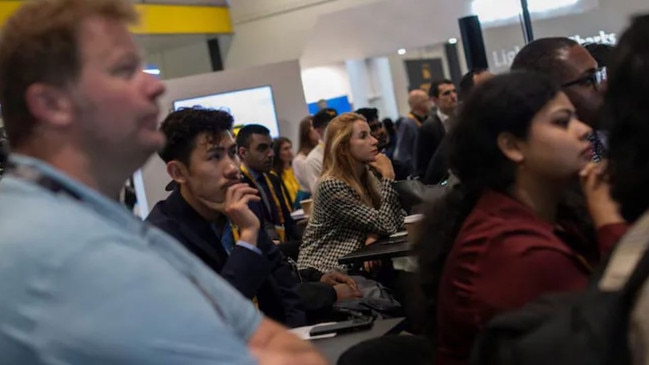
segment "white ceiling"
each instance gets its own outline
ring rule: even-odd
[[[302,64],[325,64],[329,62],[390,54],[401,48],[416,48],[443,43],[450,38],[460,38],[458,19],[465,16],[472,15],[471,0],[385,0],[320,16],[309,38],[301,58]],[[534,20],[550,17],[579,13],[598,6],[598,0],[580,0],[575,6],[545,14],[534,14]],[[489,28],[495,24],[482,24],[483,28]],[[510,24],[518,20],[514,20],[496,25]]]

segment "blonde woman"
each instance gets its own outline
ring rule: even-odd
[[[373,241],[375,237],[395,233],[403,226],[404,212],[401,207],[397,193],[393,187],[394,171],[390,160],[384,155],[378,152],[376,139],[371,136],[369,125],[361,115],[352,113],[344,113],[331,121],[326,132],[322,173],[314,193],[314,202],[313,213],[304,234],[298,260],[299,269],[314,269],[322,273],[337,269],[339,258],[352,252]],[[370,171],[371,166],[376,174]]]

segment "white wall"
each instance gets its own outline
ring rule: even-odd
[[[348,9],[370,3],[379,2],[380,0],[236,0],[231,3],[231,9],[234,31],[232,42],[225,58],[225,68],[248,67],[256,65],[292,59],[300,59],[319,17],[323,15]],[[329,51],[336,52],[335,43]],[[333,62],[324,62],[325,65]]]
[[[304,92],[307,103],[311,103],[316,102],[321,99],[328,99],[345,95],[349,97],[350,102],[354,102],[350,84],[350,79],[344,64],[340,63],[331,65],[311,68],[303,68],[301,72],[302,82],[304,86]]]
[[[272,87],[280,133],[296,141],[297,139],[299,121],[308,114],[306,106],[298,61],[289,61],[280,63],[246,69],[227,70],[219,72],[198,75],[166,81],[167,92],[161,99],[162,119],[171,110],[174,100],[189,98],[240,89],[268,85]],[[148,205],[148,211],[158,201],[164,199],[168,193],[164,191],[165,185],[170,181],[164,164],[158,156],[154,154],[142,169],[142,175],[144,195],[138,193],[138,199],[142,212],[142,216],[149,214],[145,209]]]

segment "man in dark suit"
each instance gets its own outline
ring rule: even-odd
[[[428,118],[423,122],[421,127],[418,132],[415,142],[415,171],[413,175],[418,176],[424,176],[429,163],[439,146],[447,131],[450,118],[454,116],[458,100],[455,85],[449,80],[444,79],[435,81],[431,84],[429,91],[429,97],[437,107],[436,112],[430,114]]]
[[[234,120],[227,112],[194,108],[171,113],[162,124],[161,128],[167,139],[167,145],[158,153],[166,163],[168,172],[175,182],[174,190],[166,200],[157,203],[146,220],[174,237],[212,269],[218,273],[245,296],[257,302],[261,311],[271,318],[292,327],[304,325],[306,321],[301,299],[296,293],[298,281],[291,268],[285,261],[281,252],[260,227],[260,222],[254,212],[250,210],[248,203],[260,200],[257,191],[240,181],[239,163],[234,142],[230,132]]]
[[[449,136],[447,133],[442,140],[433,156],[429,162],[424,175],[420,175],[422,182],[428,185],[437,184],[442,182],[449,178],[449,165],[450,143]],[[470,71],[463,76],[460,82],[460,91],[458,95],[460,100],[465,100],[474,88],[477,85],[493,77],[493,74],[486,69],[482,68],[477,68]]]
[[[280,179],[275,174],[270,174],[274,156],[270,132],[266,127],[255,124],[249,124],[240,129],[236,137],[237,152],[242,161],[241,170],[243,181],[253,188],[257,189],[261,198],[260,203],[252,203],[260,208],[252,207],[255,212],[263,212],[257,217],[265,224],[264,228],[273,239],[283,243],[290,242],[299,242],[301,238],[301,231],[291,216],[289,195]]]

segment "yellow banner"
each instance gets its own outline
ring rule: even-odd
[[[177,5],[136,4],[135,6],[140,16],[140,24],[130,29],[137,34],[215,34],[232,33],[232,26],[229,13],[229,8],[225,7],[203,6]],[[8,17],[16,11],[20,6],[23,1],[0,1],[0,24],[4,24]]]

